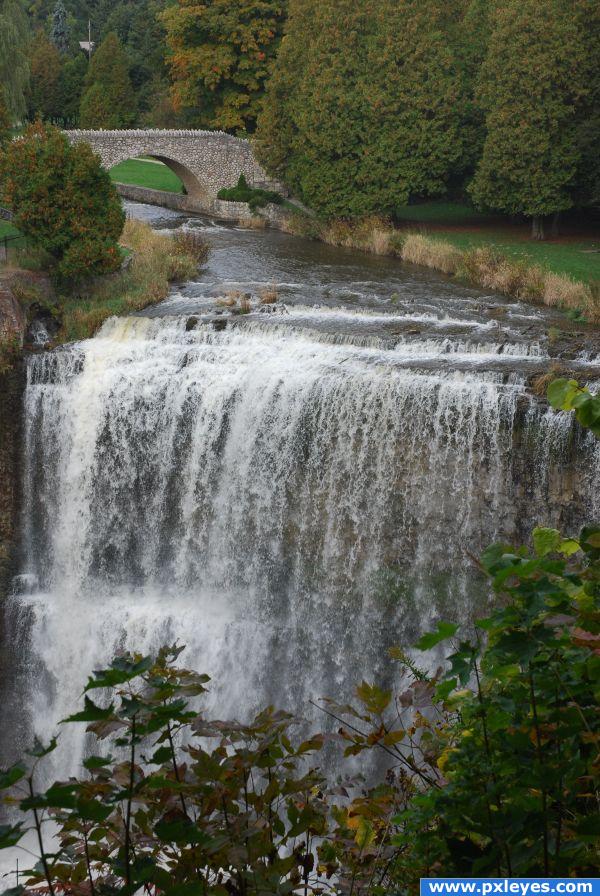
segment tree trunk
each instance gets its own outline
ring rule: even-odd
[[[542,216],[534,216],[532,219],[532,238],[536,240],[544,240],[545,236],[544,231],[544,222]]]
[[[560,233],[560,212],[558,211],[553,214],[552,218],[551,231],[551,236],[554,238],[558,237]]]

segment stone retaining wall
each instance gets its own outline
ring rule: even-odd
[[[116,187],[122,198],[146,204],[154,205],[192,214],[204,214],[221,220],[245,224],[255,223],[260,224],[266,223],[275,228],[280,228],[286,214],[279,205],[271,204],[258,210],[257,215],[252,212],[247,203],[232,202],[215,199],[211,200],[203,200],[187,195],[164,191],[159,191],[134,185],[116,183]]]

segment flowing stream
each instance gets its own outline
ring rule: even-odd
[[[522,540],[536,522],[573,531],[599,509],[600,452],[567,415],[552,413],[528,386],[557,357],[584,380],[599,374],[597,348],[560,315],[456,285],[439,275],[277,234],[246,231],[133,205],[130,210],[160,226],[202,229],[214,247],[208,269],[157,307],[134,317],[109,320],[94,339],[30,357],[27,385],[22,572],[7,610],[16,670],[7,704],[3,752],[16,755],[33,732],[47,741],[58,720],[75,710],[87,675],[124,649],[148,653],[167,641],[187,644],[184,662],[213,676],[209,712],[241,718],[269,702],[307,714],[309,699],[327,695],[349,698],[357,681],[393,675],[385,654],[388,645],[406,645],[440,617],[468,621],[488,607],[489,596],[469,557],[495,539]],[[86,748],[81,726],[62,733],[54,774],[75,773]],[[252,313],[237,316],[214,301],[231,289],[251,294]],[[280,297],[275,305],[259,305],[258,294],[275,281]]]

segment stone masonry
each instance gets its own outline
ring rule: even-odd
[[[255,157],[251,145],[248,141],[217,131],[187,130],[157,130],[73,130],[65,132],[72,143],[87,142],[100,157],[104,166],[110,168],[125,160],[142,156],[148,156],[163,162],[177,174],[184,184],[189,197],[196,200],[208,209],[215,200],[220,189],[235,186],[242,172],[252,187],[283,192],[281,185],[270,179]]]

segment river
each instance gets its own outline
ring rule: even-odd
[[[349,697],[359,680],[393,676],[385,648],[409,643],[441,617],[468,622],[489,605],[490,596],[470,558],[495,539],[523,540],[536,522],[573,532],[599,509],[600,451],[567,415],[553,413],[528,385],[556,359],[586,379],[598,374],[597,345],[558,313],[469,289],[434,273],[276,233],[244,230],[132,204],[127,209],[158,227],[201,229],[213,246],[207,269],[159,305],[131,318],[109,320],[94,339],[29,358],[25,407],[23,569],[7,608],[15,675],[4,707],[3,754],[17,756],[34,733],[46,740],[77,704],[87,675],[124,649],[148,653],[169,641],[187,645],[182,661],[213,676],[208,712],[242,718],[269,702],[306,714],[310,697]],[[62,732],[53,774],[75,773],[86,748],[82,725]],[[252,313],[237,316],[214,301],[233,289],[252,294]],[[257,295],[275,283],[279,298],[275,305],[259,305]]]

